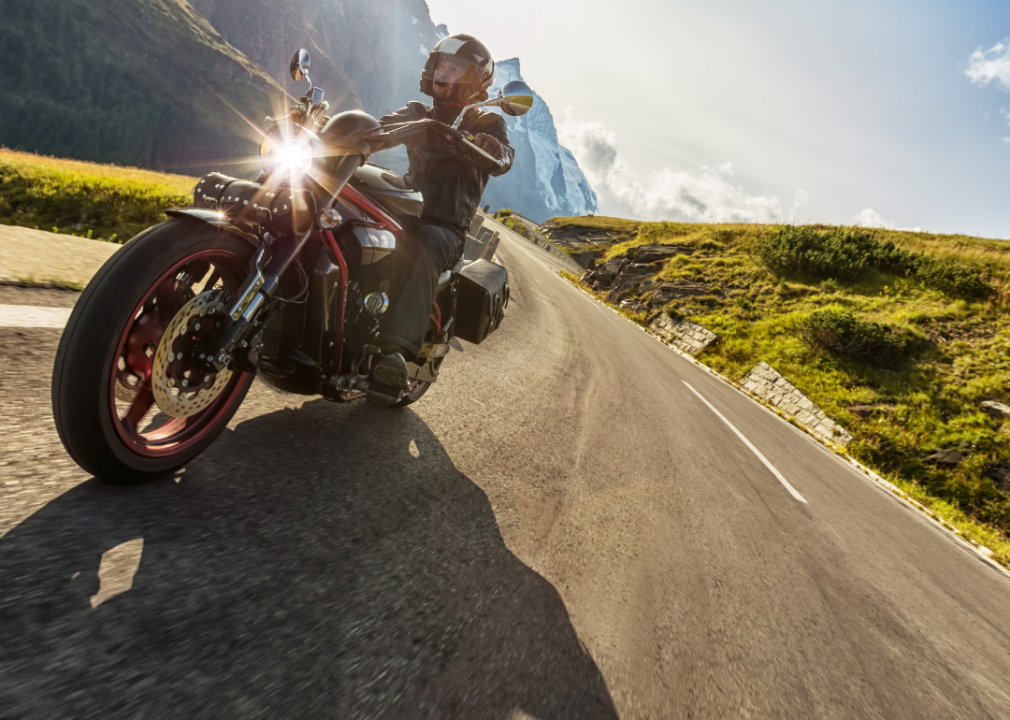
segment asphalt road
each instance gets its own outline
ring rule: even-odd
[[[106,487],[71,464],[55,435],[49,404],[49,378],[59,330],[0,327],[0,718],[234,717],[445,718],[1010,718],[1010,582],[823,448],[557,277],[553,258],[508,236],[498,254],[510,271],[514,299],[500,333],[447,359],[441,380],[420,403],[402,411],[279,394],[257,383],[230,428],[211,449],[174,478],[129,488]],[[0,304],[54,304],[43,294],[31,302],[6,289]]]

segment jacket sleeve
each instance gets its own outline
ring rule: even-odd
[[[410,102],[407,106],[403,107],[380,118],[378,122],[383,126],[406,122],[416,121],[427,117],[426,108],[423,104],[415,102]],[[380,149],[387,149],[406,142],[406,138],[398,141],[387,143]]]
[[[494,113],[487,113],[482,119],[480,132],[485,133],[494,138],[501,144],[503,153],[504,166],[500,168],[494,167],[488,172],[492,176],[501,176],[511,169],[514,159],[514,150],[509,144],[508,128],[503,117]]]
[[[406,106],[388,114],[379,119],[380,125],[388,125],[422,119],[424,115],[418,113],[418,103],[411,102]]]

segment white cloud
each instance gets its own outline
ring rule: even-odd
[[[806,206],[809,201],[809,193],[803,190],[799,190],[794,193],[793,205],[789,217],[789,223],[791,224],[796,221],[796,214],[798,210]]]
[[[601,209],[608,214],[628,216],[646,220],[674,220],[694,222],[740,222],[769,223],[778,221],[782,213],[780,199],[770,196],[751,196],[730,181],[734,174],[733,166],[729,163],[713,167],[702,166],[696,175],[665,169],[650,175],[647,185],[626,179],[627,168],[619,158],[619,145],[616,134],[599,121],[589,121],[576,118],[574,106],[565,110],[565,120],[558,129],[559,141],[570,149],[599,197]],[[807,193],[798,194],[793,209],[807,203]]]
[[[981,48],[976,49],[969,57],[969,67],[964,71],[971,81],[980,86],[987,86],[994,81],[1004,91],[1010,92],[1010,38],[983,52]]]
[[[866,208],[852,218],[854,225],[863,227],[878,228],[916,232],[922,232],[921,227],[907,228],[899,227],[894,223],[883,218],[880,213],[870,208]]]

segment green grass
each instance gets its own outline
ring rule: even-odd
[[[553,218],[547,222],[550,226],[559,228],[573,226],[606,230],[616,233],[624,239],[637,236],[640,227],[648,224],[638,221],[602,216],[587,216],[589,217]]]
[[[0,149],[0,223],[29,227],[116,242],[124,242],[142,229],[165,219],[164,209],[191,204],[191,190],[196,182],[195,178],[136,169],[59,159]]]
[[[513,217],[513,210],[505,208],[498,211],[492,217],[506,227],[522,237],[529,239],[530,235],[525,225]]]
[[[978,409],[984,399],[1010,403],[1010,242],[906,232],[872,231],[871,239],[882,246],[892,242],[899,251],[923,255],[912,266],[927,269],[918,275],[902,264],[898,273],[870,265],[857,271],[804,273],[786,268],[771,269],[757,249],[789,229],[780,226],[641,223],[635,235],[608,248],[605,260],[620,255],[633,246],[659,242],[694,248],[692,255],[678,255],[656,268],[658,281],[701,283],[711,288],[708,294],[674,301],[665,308],[719,334],[719,342],[697,358],[733,381],[739,381],[760,361],[768,362],[855,436],[848,453],[869,466],[955,527],[965,536],[991,548],[1002,563],[1010,565],[1010,500],[984,473],[992,462],[1010,458],[1010,421],[993,420]],[[960,296],[961,285],[937,281],[934,262],[971,275],[992,290],[983,300],[977,295]],[[922,462],[928,454],[945,448],[960,450],[967,459],[956,469],[939,469]],[[862,418],[848,409],[857,405],[880,405],[871,417]],[[838,230],[819,226],[811,230],[823,233],[866,232],[859,229]],[[871,342],[887,344],[887,353],[864,351]],[[565,223],[590,225],[597,218],[565,218]],[[833,342],[823,342],[826,333],[838,336]],[[648,291],[638,298],[648,302]]]

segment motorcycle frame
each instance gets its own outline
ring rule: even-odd
[[[329,195],[329,206],[340,204],[359,217],[347,220],[337,228],[322,228],[314,221],[310,230],[300,236],[285,238],[285,244],[293,243],[296,247],[275,246],[270,264],[281,254],[288,256],[282,267],[273,267],[271,275],[274,281],[243,289],[251,294],[245,304],[253,303],[249,313],[243,313],[243,319],[251,319],[266,303],[292,265],[301,249],[316,238],[339,273],[334,323],[329,341],[333,351],[328,363],[322,346],[316,357],[302,353],[297,360],[303,372],[311,369],[319,381],[311,388],[307,382],[294,381],[281,389],[302,394],[323,394],[329,378],[341,372],[344,360],[345,326],[350,277],[348,263],[337,237],[352,226],[365,227],[391,232],[399,241],[406,235],[403,226],[375,200],[345,181],[336,193]],[[264,248],[267,227],[258,232],[245,223],[228,215],[203,208],[186,208],[166,211],[171,216],[193,218],[239,236],[253,244],[258,252]],[[442,123],[432,120],[423,120],[402,124],[389,129],[390,136],[419,131]],[[439,336],[443,336],[441,311],[436,302],[431,319]],[[233,335],[236,340],[249,336],[251,325],[247,325]],[[324,196],[310,189],[318,207]],[[260,286],[263,290],[262,299],[258,301],[252,296]],[[303,343],[312,337],[307,326],[302,335]],[[252,273],[262,275],[263,268],[256,267]],[[426,373],[432,382],[437,371]],[[326,343],[324,328],[323,333],[317,337]],[[269,371],[262,371],[266,378],[273,377]],[[360,397],[362,393],[343,400]]]

